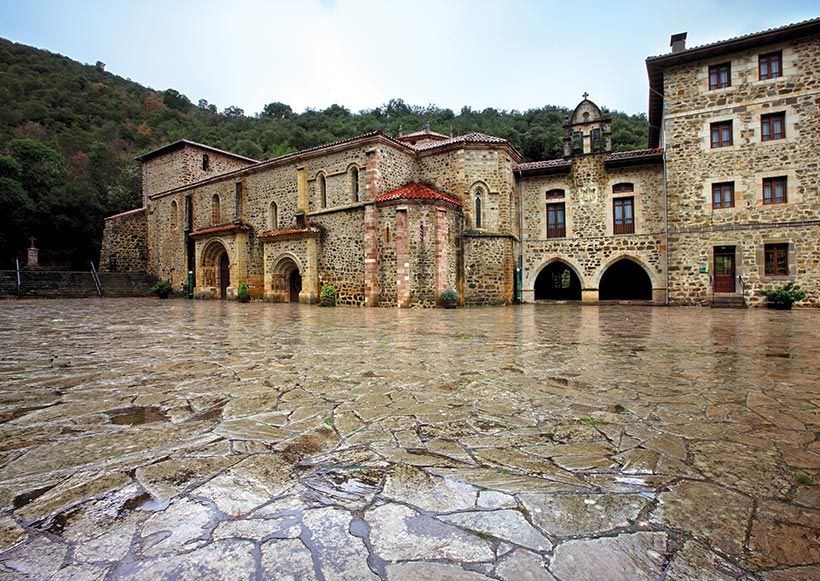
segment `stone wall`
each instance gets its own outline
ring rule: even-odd
[[[365,305],[364,253],[364,207],[350,209],[309,214],[310,224],[320,229],[321,235],[319,244],[318,269],[318,278],[320,286],[326,283],[332,284],[338,291],[337,303],[345,305]]]
[[[525,301],[533,301],[535,281],[544,266],[558,260],[570,266],[580,278],[585,300],[597,300],[598,282],[606,268],[621,258],[629,258],[643,267],[652,282],[655,302],[665,301],[663,175],[662,165],[658,163],[625,167],[607,167],[605,154],[574,156],[570,173],[522,178],[523,199],[524,241],[523,297]],[[631,234],[613,234],[613,199],[632,196],[634,203],[635,232]],[[562,238],[547,238],[547,203],[564,203],[566,222],[566,235]],[[632,184],[633,192],[614,193],[613,186],[623,183]],[[552,190],[564,190],[564,197],[547,197],[546,193]]]
[[[118,272],[148,272],[148,239],[147,218],[145,210],[141,208],[108,218],[105,222],[99,267],[99,271]]]
[[[491,235],[465,235],[463,242],[464,262],[464,279],[463,302],[468,305],[497,304],[508,304],[513,301],[515,260],[514,255],[514,239],[507,235]]]
[[[664,92],[667,96],[664,124],[668,174],[670,236],[670,292],[673,303],[705,303],[712,298],[711,278],[714,246],[737,246],[736,268],[746,285],[745,294],[750,303],[758,302],[757,289],[779,282],[773,277],[762,277],[762,244],[769,239],[791,243],[794,280],[806,289],[814,302],[820,294],[820,260],[820,178],[815,153],[820,150],[820,117],[817,113],[817,92],[820,87],[820,37],[815,36],[787,44],[774,44],[666,69],[664,73]],[[758,54],[782,50],[783,77],[759,81]],[[763,204],[762,183],[766,177],[787,177],[787,203]],[[785,116],[785,139],[761,140],[761,115],[782,112]],[[731,64],[731,87],[709,90],[708,67],[727,62]],[[712,202],[712,183],[734,182],[733,207],[714,209]],[[732,122],[732,145],[712,149],[709,125],[717,122]],[[737,295],[744,292],[738,285]]]

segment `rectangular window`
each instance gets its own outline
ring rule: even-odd
[[[767,205],[770,204],[778,204],[787,202],[787,177],[775,177],[771,178],[763,178],[763,203]]]
[[[717,122],[711,124],[711,147],[714,148],[726,147],[732,145],[732,121],[727,121],[725,122]]]
[[[207,154],[203,154],[202,159],[202,170],[204,171],[208,171],[210,167],[209,162],[209,155]]]
[[[547,204],[547,238],[562,238],[566,236],[565,213],[565,203],[553,203],[551,204]]]
[[[614,234],[627,234],[634,233],[634,197],[625,197],[623,198],[617,198],[613,200],[613,212],[614,226],[613,230]]]
[[[761,115],[761,141],[767,141],[781,139],[785,138],[785,112],[780,112],[765,115]]]
[[[788,243],[764,244],[764,272],[765,276],[788,276],[789,272],[788,263]]]
[[[781,77],[782,75],[782,53],[778,51],[776,52],[760,55],[759,56],[759,79],[763,80]]]
[[[721,63],[723,64],[713,65],[709,67],[709,88],[714,89],[723,88],[731,86],[731,70],[730,63]]]
[[[722,183],[716,183],[712,185],[712,203],[714,209],[718,209],[734,207],[734,182],[726,182]]]

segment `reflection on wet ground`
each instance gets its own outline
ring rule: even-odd
[[[0,303],[0,577],[72,579],[194,577],[337,579],[736,579],[790,580],[820,578],[819,490],[820,312],[551,305],[480,309],[407,311],[130,299]]]

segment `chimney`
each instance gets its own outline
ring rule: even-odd
[[[671,36],[670,45],[672,48],[672,53],[678,53],[684,51],[686,47],[687,32],[682,33],[674,34]]]

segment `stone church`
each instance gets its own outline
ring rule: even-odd
[[[686,33],[672,36],[670,53],[645,59],[649,80],[649,148],[627,152],[611,152],[611,121],[586,95],[564,123],[564,155],[558,159],[523,163],[520,154],[504,139],[477,132],[453,137],[425,130],[395,137],[375,132],[261,162],[183,139],[142,155],[142,207],[106,219],[100,268],[115,271],[146,271],[171,282],[176,290],[187,289],[191,279],[195,298],[232,298],[243,281],[253,297],[274,301],[315,302],[324,282],[336,286],[341,304],[377,306],[435,306],[442,290],[454,288],[464,304],[503,304],[521,300],[634,301],[661,304],[747,305],[760,302],[759,290],[795,281],[810,294],[805,304],[820,306],[820,18],[689,49],[685,48]]]

